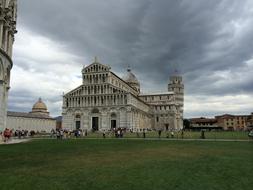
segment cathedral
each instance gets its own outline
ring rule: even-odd
[[[145,94],[141,93],[140,83],[137,78],[129,68],[125,77],[121,78],[114,73],[109,66],[99,63],[96,58],[94,62],[88,66],[82,69],[82,85],[74,89],[63,96],[63,128],[66,129],[73,130],[78,129],[90,131],[107,131],[112,129],[121,128],[133,131],[142,131],[143,129],[164,130],[178,130],[182,129],[183,125],[184,88],[182,77],[177,75],[171,76],[167,87],[167,91],[159,93],[155,93]]]
[[[16,30],[17,6],[17,0],[0,0],[0,131],[4,130],[6,126],[7,118],[7,108],[8,92],[10,88],[10,72],[12,68],[13,65],[12,60],[12,50],[14,39],[14,35],[17,31]]]

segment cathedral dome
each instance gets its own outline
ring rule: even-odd
[[[129,85],[139,93],[140,93],[140,84],[138,80],[134,74],[132,73],[130,68],[128,68],[127,71],[127,75],[123,78],[128,84]]]
[[[135,84],[139,84],[139,82],[135,75],[132,73],[130,68],[127,69],[127,74],[124,78],[124,80],[128,83]]]
[[[40,97],[39,99],[33,106],[31,114],[32,113],[45,114],[49,114],[47,110],[47,106],[46,105],[42,100]]]

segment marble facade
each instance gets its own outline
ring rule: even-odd
[[[183,123],[184,87],[181,76],[172,76],[168,85],[168,91],[160,93],[142,94],[140,90],[140,84],[135,75],[134,75],[129,68],[126,76],[122,79],[112,72],[109,66],[101,64],[95,59],[94,63],[82,69],[83,84],[63,96],[63,128],[71,130],[77,129],[98,131],[109,130],[113,128],[124,128],[128,130],[139,131],[143,129],[156,129],[179,130],[183,128]]]
[[[17,6],[17,0],[0,0],[0,131],[4,130],[6,128],[7,114],[7,110],[8,92],[10,88],[10,72],[12,68],[13,63],[12,62],[12,48],[14,40],[14,35],[17,31],[16,30]]]

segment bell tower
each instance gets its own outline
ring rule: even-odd
[[[12,67],[13,64],[12,59],[12,50],[14,39],[14,34],[18,32],[16,30],[17,8],[17,0],[0,0],[0,131],[7,127],[6,126],[7,110],[8,92],[10,88],[10,74]]]
[[[183,120],[184,102],[184,86],[182,76],[178,75],[176,71],[176,73],[170,77],[170,80],[168,86],[168,91],[170,92],[174,92],[175,96],[176,112],[177,115],[176,116],[177,129],[182,129],[183,127]]]
[[[183,77],[178,75],[174,75],[170,77],[170,81],[168,85],[168,91],[173,91],[176,95],[176,100],[179,104],[183,105],[184,99],[184,86],[182,78]]]

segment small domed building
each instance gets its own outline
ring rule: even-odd
[[[33,105],[32,110],[32,111],[28,113],[20,112],[14,112],[8,111],[7,116],[7,126],[9,129],[18,130],[23,130],[39,132],[44,132],[49,133],[51,130],[56,128],[56,120],[50,116],[46,105],[42,100],[40,97],[37,102]]]

